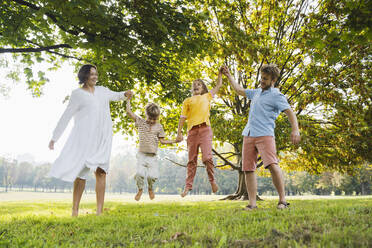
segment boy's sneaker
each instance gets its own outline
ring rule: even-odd
[[[287,202],[279,202],[277,206],[277,209],[281,209],[280,210],[289,208],[289,205],[291,205]]]
[[[155,198],[155,194],[154,194],[153,190],[148,189],[150,190],[148,190],[150,200],[153,200]]]
[[[139,201],[143,192],[143,189],[139,189],[136,195],[135,196],[135,200],[138,201]]]

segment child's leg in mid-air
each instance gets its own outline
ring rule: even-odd
[[[186,179],[186,184],[183,192],[180,196],[185,197],[190,190],[192,190],[193,181],[196,174],[197,164],[197,159],[199,146],[198,141],[198,129],[191,129],[188,134],[187,140],[188,152],[187,174]]]
[[[212,130],[210,126],[206,126],[201,129],[199,134],[200,140],[200,146],[202,154],[202,159],[207,171],[208,176],[211,186],[213,194],[214,193],[216,193],[218,189],[218,187],[215,180],[214,173],[214,166],[212,152],[212,140],[213,134]]]
[[[138,190],[137,194],[135,196],[135,200],[139,201],[143,192],[144,182],[144,176],[137,173],[134,178],[136,181],[137,186]]]
[[[148,184],[148,191],[150,199],[152,200],[156,197],[155,196],[153,189],[154,184],[157,180],[159,176],[159,172],[157,156],[153,156],[148,158],[149,165],[148,172],[147,180]]]
[[[156,197],[155,196],[153,189],[153,186],[157,179],[157,178],[148,177],[147,179],[148,185],[148,191],[150,199],[152,200]]]
[[[146,170],[144,158],[145,154],[144,156],[141,152],[139,152],[136,157],[137,157],[137,170],[136,174],[134,178],[136,180],[137,188],[138,186],[138,191],[136,195],[135,196],[135,200],[138,201],[139,201],[143,192],[145,175],[146,175]]]

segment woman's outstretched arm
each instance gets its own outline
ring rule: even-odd
[[[131,100],[132,96],[130,93],[129,96],[127,98],[126,107],[126,111],[128,115],[131,119],[135,121],[137,117],[132,111],[131,108]]]
[[[57,124],[56,128],[55,128],[53,133],[52,138],[49,143],[48,147],[52,150],[54,149],[54,144],[60,137],[62,135],[68,124],[71,119],[78,110],[79,108],[79,99],[75,91],[73,91],[70,97],[69,103],[68,104],[65,110]]]

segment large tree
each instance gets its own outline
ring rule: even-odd
[[[370,1],[293,0],[281,1],[266,0],[248,1],[243,0],[233,1],[200,0],[186,1],[70,1],[66,2],[9,0],[0,4],[0,53],[12,53],[25,65],[24,72],[28,79],[27,83],[36,95],[40,94],[42,86],[46,81],[43,72],[38,73],[39,78],[34,78],[33,64],[43,60],[49,61],[52,67],[58,67],[60,59],[73,59],[78,67],[83,63],[89,62],[98,65],[101,83],[115,90],[134,88],[136,95],[134,101],[139,109],[154,98],[163,107],[162,120],[169,132],[176,130],[182,100],[189,95],[190,82],[196,78],[204,78],[213,85],[219,67],[226,63],[244,88],[257,88],[259,78],[259,69],[263,63],[276,63],[281,70],[281,75],[276,85],[286,96],[298,116],[303,140],[299,149],[289,143],[289,123],[285,116],[280,115],[277,121],[276,138],[278,151],[287,170],[304,170],[314,173],[330,170],[350,173],[365,161],[371,161],[370,147],[371,127],[371,52],[371,5]],[[215,152],[222,163],[239,172],[239,186],[233,198],[237,199],[246,193],[241,170],[241,132],[247,121],[250,103],[247,99],[236,96],[229,87],[223,87],[220,100],[215,101],[211,117],[215,140],[220,144],[230,144],[233,149],[223,154],[219,148]],[[124,109],[120,103],[113,103],[112,114],[117,131],[132,134],[133,124],[125,118]]]
[[[276,63],[282,72],[276,85],[287,97],[298,117],[302,135],[302,142],[299,149],[291,145],[289,139],[289,123],[286,117],[282,115],[277,120],[276,136],[277,148],[287,170],[303,170],[315,173],[331,170],[351,173],[365,161],[371,161],[371,108],[372,94],[370,69],[371,65],[371,3],[367,1],[328,1],[269,1],[265,0],[251,1],[195,1],[196,8],[209,16],[204,22],[213,41],[209,55],[200,58],[194,67],[188,66],[187,71],[193,70],[192,77],[200,76],[199,70],[205,72],[210,78],[214,78],[219,66],[223,63],[227,64],[234,73],[237,81],[245,88],[256,88],[259,83],[259,70],[263,63]],[[231,144],[233,148],[228,157],[235,156],[235,162],[216,152],[223,162],[239,172],[239,184],[236,193],[229,198],[237,199],[246,194],[243,174],[241,170],[241,147],[242,141],[241,132],[247,120],[250,104],[246,98],[239,97],[226,87],[220,103],[214,104],[212,122],[215,137],[219,142]],[[227,122],[230,127],[226,129]]]

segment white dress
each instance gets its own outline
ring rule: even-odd
[[[110,101],[125,100],[124,92],[115,92],[101,86],[95,86],[95,92],[91,93],[81,88],[73,90],[67,107],[60,119],[53,133],[52,140],[56,142],[61,136],[72,117],[74,117],[74,125],[61,153],[52,166],[50,171],[49,176],[58,178],[67,181],[72,182],[84,171],[88,168],[95,171],[99,167],[107,173],[109,168],[109,164],[112,144],[112,122],[110,112]]]

